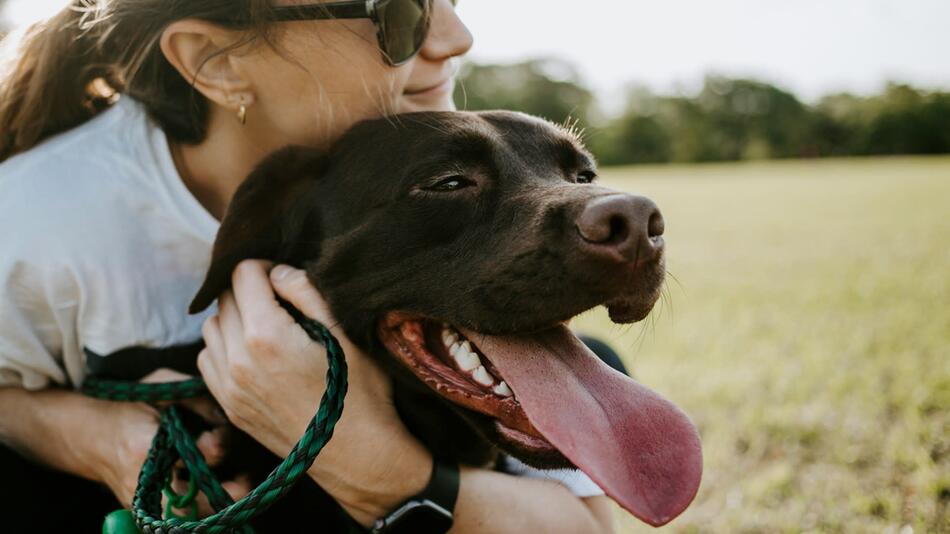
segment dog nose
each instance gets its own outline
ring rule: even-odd
[[[576,221],[576,227],[582,239],[595,253],[608,256],[621,262],[628,261],[653,260],[665,246],[662,237],[665,227],[664,220],[660,211],[654,202],[646,198],[624,194],[616,194],[595,198],[587,204]]]

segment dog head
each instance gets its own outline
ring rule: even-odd
[[[698,436],[688,418],[668,402],[600,362],[564,326],[570,318],[604,304],[615,322],[635,322],[647,316],[658,298],[664,278],[663,218],[652,201],[595,185],[595,161],[571,132],[534,117],[508,112],[410,114],[359,123],[326,153],[290,147],[269,158],[248,178],[236,194],[219,231],[208,276],[191,307],[193,312],[207,307],[228,285],[235,265],[246,258],[270,259],[304,268],[352,340],[383,363],[405,387],[424,392],[488,440],[533,465],[549,467],[577,464],[632,513],[653,524],[663,524],[684,509],[696,494],[701,470]]]

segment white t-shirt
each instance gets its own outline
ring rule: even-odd
[[[201,324],[217,307],[193,316],[186,309],[203,281],[219,222],[198,202],[183,183],[174,164],[164,132],[147,115],[142,105],[126,96],[96,118],[0,164],[0,386],[19,386],[34,390],[53,384],[77,388],[89,373],[133,380],[160,367],[182,368],[181,361],[192,364],[201,343]],[[560,481],[583,497],[601,493],[583,473],[544,472],[511,462],[507,471],[517,475],[549,478]]]

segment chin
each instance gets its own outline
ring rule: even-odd
[[[422,95],[407,95],[405,94],[400,97],[400,104],[398,107],[398,113],[428,112],[435,111],[456,111],[457,107],[452,96],[452,92],[445,95],[436,95],[432,96]]]

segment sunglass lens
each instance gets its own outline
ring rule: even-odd
[[[431,0],[391,0],[387,2],[380,2],[377,8],[377,12],[383,43],[384,50],[393,64],[400,64],[408,60],[420,50],[426,38],[429,27],[429,7]]]

